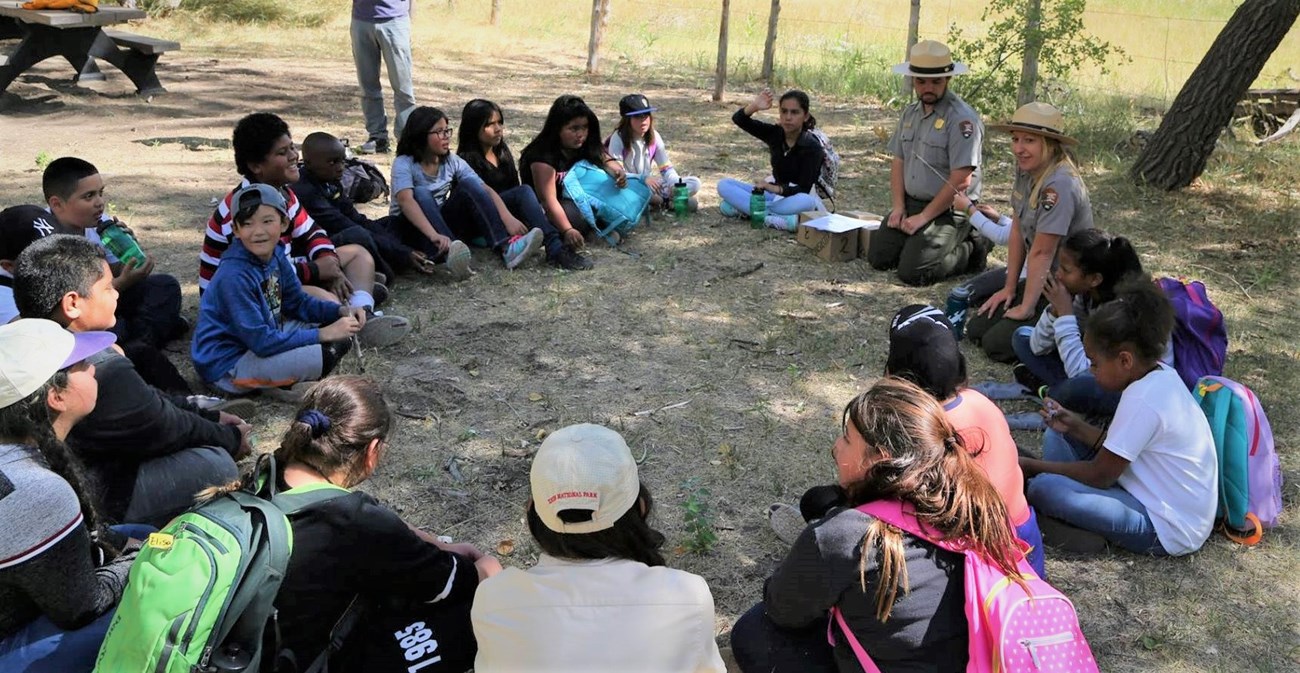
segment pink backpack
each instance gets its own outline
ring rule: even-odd
[[[1092,673],[1100,670],[1079,625],[1074,606],[1068,598],[1036,575],[1025,559],[1019,561],[1019,570],[1026,586],[1022,587],[980,555],[923,530],[923,525],[911,512],[912,506],[892,501],[881,501],[858,506],[858,510],[945,549],[965,555],[965,610],[969,627],[969,661],[966,673],[1042,673],[1047,672]],[[881,673],[849,628],[838,608],[832,607],[832,623],[838,624],[865,673]],[[828,623],[828,640],[834,645],[832,626]]]

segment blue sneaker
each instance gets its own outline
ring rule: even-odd
[[[719,207],[720,212],[724,217],[739,218],[743,216],[743,214],[729,203],[724,200]]]
[[[527,234],[516,237],[509,242],[502,254],[506,269],[513,269],[534,255],[541,249],[543,236],[540,229],[530,229]]]

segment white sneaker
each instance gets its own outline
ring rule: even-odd
[[[765,220],[767,226],[776,229],[783,231],[792,232],[796,231],[798,219],[796,215],[768,215]]]
[[[385,347],[397,343],[410,333],[412,326],[408,320],[399,316],[391,315],[374,315],[368,318],[358,335],[360,344],[366,347]]]
[[[472,257],[472,253],[464,243],[458,240],[453,240],[450,245],[446,260],[440,268],[455,281],[464,280],[472,275],[470,264]]]

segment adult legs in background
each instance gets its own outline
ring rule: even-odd
[[[362,107],[368,139],[388,141],[387,123],[379,75],[382,56],[376,23],[352,19],[350,29],[351,45],[358,82],[361,91]]]
[[[760,602],[739,618],[732,628],[730,640],[733,655],[743,673],[834,673],[838,671],[831,646],[827,641],[827,626],[824,620],[804,629],[792,630],[779,627],[767,616],[765,604]]]
[[[375,36],[387,70],[394,103],[395,120],[394,125],[394,138],[400,138],[407,119],[416,106],[413,88],[410,17],[398,17],[375,24]]]

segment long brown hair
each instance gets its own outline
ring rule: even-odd
[[[1017,562],[1024,555],[1014,536],[1009,516],[1001,497],[967,451],[961,438],[936,400],[914,383],[888,376],[852,400],[845,408],[841,421],[846,432],[850,423],[865,440],[869,452],[882,454],[859,481],[846,486],[850,507],[879,500],[896,500],[913,505],[917,519],[940,534],[941,538],[982,554],[1010,576],[1018,577]],[[877,520],[872,522],[863,540],[859,569],[861,589],[867,591],[866,568],[869,557],[877,558],[880,580],[875,594],[878,619],[887,621],[900,589],[905,593],[909,590],[901,530]]]

